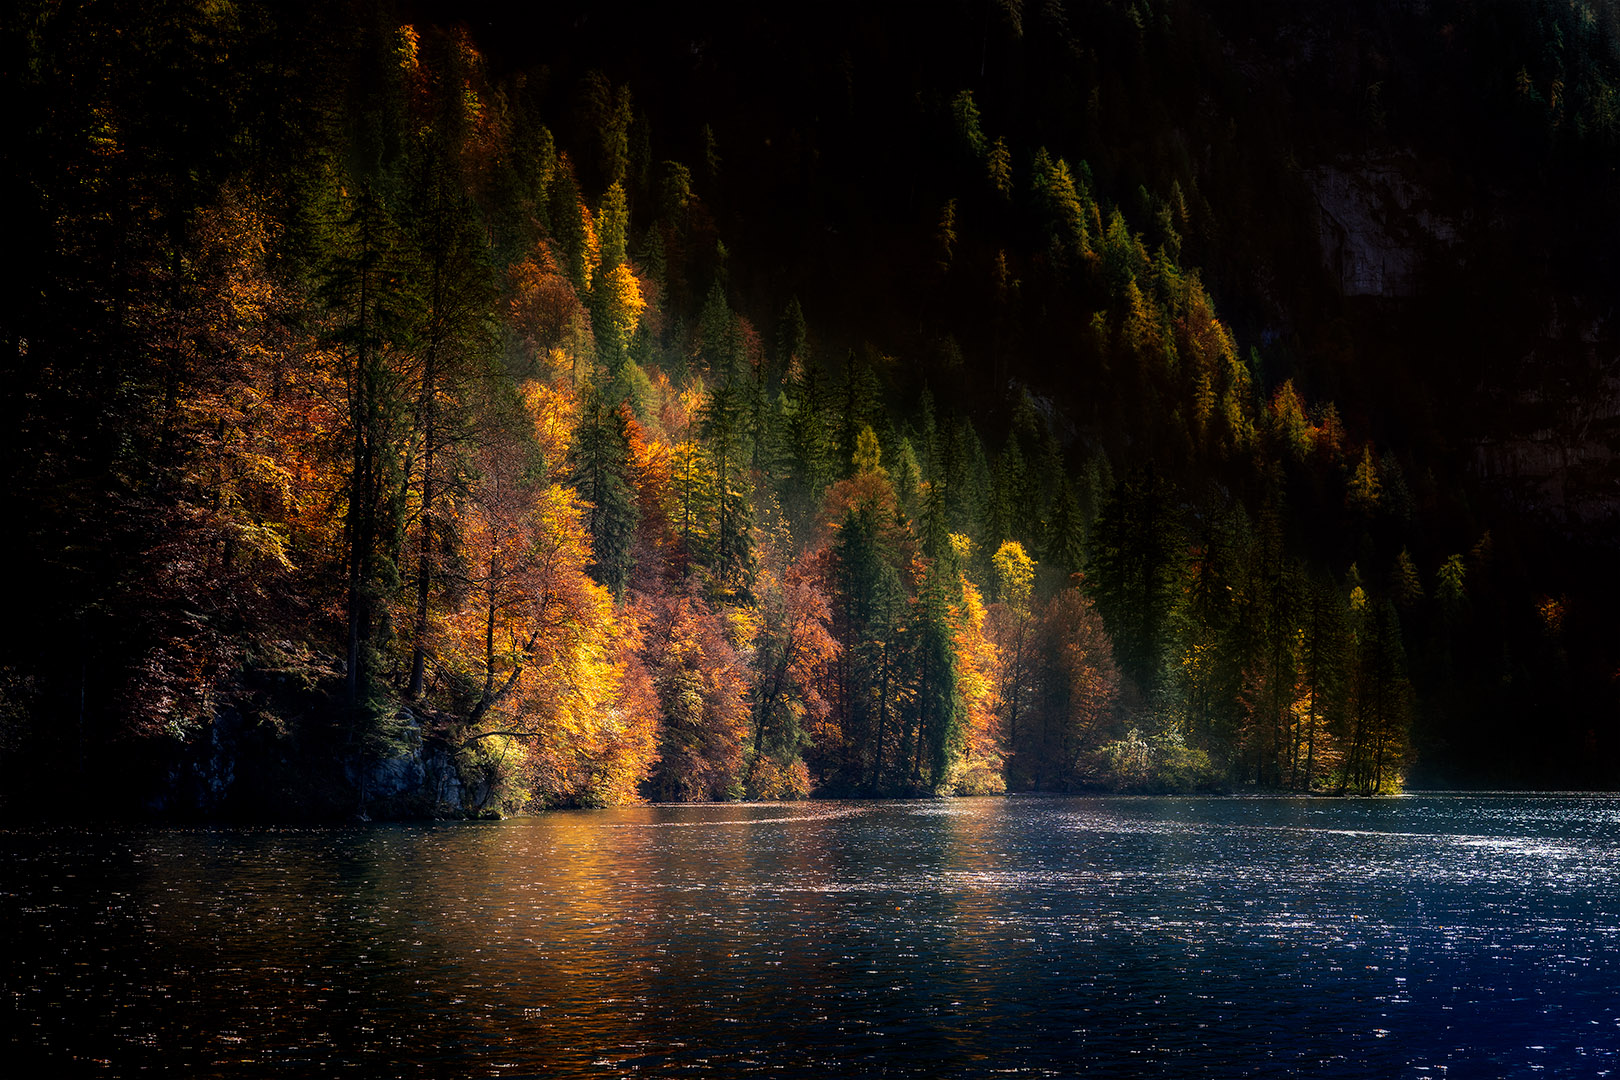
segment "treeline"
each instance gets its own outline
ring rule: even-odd
[[[542,69],[495,75],[466,31],[404,25],[363,4],[335,14],[182,3],[80,12],[34,4],[7,34],[22,121],[9,150],[25,283],[4,306],[4,500],[18,580],[0,648],[0,776],[15,801],[48,799],[68,778],[131,798],[255,812],[425,812],[677,800],[1020,790],[1270,788],[1365,793],[1395,790],[1411,758],[1415,668],[1444,677],[1491,540],[1435,566],[1417,566],[1402,540],[1414,509],[1399,465],[1241,352],[1178,248],[1193,209],[1180,189],[1133,196],[1149,215],[1139,231],[1079,163],[993,135],[966,91],[936,103],[962,188],[920,240],[946,296],[982,256],[998,350],[1043,316],[1024,296],[1061,295],[1090,314],[1075,356],[1112,395],[1106,438],[1083,435],[1040,387],[1015,384],[989,414],[901,389],[878,346],[835,347],[837,313],[804,312],[791,295],[742,313],[740,278],[707,200],[726,165],[706,125],[701,161],[666,158],[633,89],[595,73],[556,87]],[[1006,223],[1006,248],[960,251],[961,221],[979,212]],[[446,766],[434,785],[400,779],[429,759]]]

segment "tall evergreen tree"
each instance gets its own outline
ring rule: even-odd
[[[492,268],[488,264],[478,211],[468,196],[469,182],[462,169],[469,132],[464,106],[468,73],[460,68],[460,49],[444,48],[438,100],[434,102],[431,123],[419,126],[410,164],[410,221],[421,300],[418,362],[405,481],[416,485],[414,602],[408,699],[421,697],[428,649],[430,608],[440,587],[437,553],[453,547],[455,516],[444,512],[443,503],[457,484],[456,457],[471,433],[466,400],[469,380],[483,373],[495,337],[489,316],[495,296]]]
[[[1175,504],[1175,488],[1157,472],[1151,470],[1134,475],[1116,487],[1095,525],[1086,572],[1086,586],[1112,638],[1119,666],[1151,701],[1163,683],[1173,609],[1180,597],[1186,550]]]
[[[593,560],[590,572],[594,579],[622,599],[629,577],[638,513],[631,474],[630,447],[630,419],[627,406],[611,404],[594,390],[585,400],[570,449],[569,471],[571,483],[588,505],[584,522],[590,534]]]

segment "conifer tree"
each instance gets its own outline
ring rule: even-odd
[[[717,385],[706,402],[700,421],[716,489],[714,544],[714,561],[709,570],[716,593],[738,603],[749,603],[755,568],[752,529],[752,486],[745,469],[749,456],[745,403],[735,383]]]
[[[1057,574],[1059,583],[1065,582],[1084,565],[1084,528],[1079,502],[1071,480],[1064,476],[1058,485],[1044,533],[1044,541],[1041,548],[1042,562]]]
[[[795,527],[802,530],[810,525],[821,503],[822,492],[838,475],[834,423],[819,369],[812,363],[802,363],[791,376],[784,391],[786,443],[782,483],[782,505]]]
[[[1172,612],[1181,592],[1185,547],[1173,504],[1173,487],[1155,471],[1136,474],[1116,486],[1094,528],[1086,572],[1086,587],[1112,638],[1119,667],[1151,700],[1162,685]]]
[[[468,136],[462,89],[470,74],[461,68],[462,49],[448,48],[433,123],[419,128],[412,167],[410,205],[421,292],[418,370],[410,441],[412,462],[406,467],[404,480],[417,486],[414,583],[415,604],[407,698],[414,700],[422,696],[428,647],[430,607],[439,588],[438,552],[453,549],[454,515],[444,512],[443,503],[457,485],[456,462],[469,434],[468,381],[482,373],[494,336],[488,314],[494,302],[493,273],[485,258],[476,207],[467,198],[468,183],[461,166]]]
[[[630,562],[638,514],[631,474],[630,419],[626,405],[614,405],[593,389],[585,399],[569,451],[569,480],[586,504],[585,525],[590,534],[592,556],[591,577],[622,600],[631,570]]]
[[[398,577],[403,489],[397,447],[406,398],[402,367],[421,298],[408,287],[409,246],[398,218],[402,164],[398,134],[403,125],[403,92],[391,34],[377,27],[354,59],[351,91],[361,102],[362,122],[353,127],[350,144],[334,147],[328,185],[312,194],[321,296],[336,315],[335,342],[344,358],[347,391],[345,528],[347,612],[345,701],[350,737],[365,760],[385,749],[388,707],[381,679],[381,650],[390,632],[388,602]]]
[[[945,782],[964,744],[964,726],[958,698],[955,642],[951,623],[952,593],[960,591],[960,574],[946,534],[942,500],[934,496],[926,507],[924,554],[928,559],[916,602],[915,631],[917,635],[914,697],[917,716],[910,784],[919,790],[934,790]]]
[[[1341,592],[1330,580],[1315,577],[1308,585],[1308,598],[1301,645],[1301,659],[1303,694],[1296,708],[1303,731],[1297,733],[1290,786],[1309,792],[1315,789],[1316,779],[1336,757],[1327,737],[1329,732],[1340,728],[1339,718],[1345,694],[1345,664],[1347,656],[1348,612]]]

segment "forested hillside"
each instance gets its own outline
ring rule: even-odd
[[[1612,786],[1620,776],[1614,285],[1619,58],[1613,5],[1504,4],[959,3],[921,14],[818,10],[726,21],[702,13],[180,1],[25,5],[3,25],[9,135],[0,146],[11,285],[0,300],[0,469],[11,616],[0,623],[0,796],[11,811],[297,816],[456,814],[634,801],[1023,791],[1255,789],[1374,794],[1425,781]]]

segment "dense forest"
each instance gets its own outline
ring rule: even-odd
[[[4,19],[6,246],[13,284],[0,297],[0,488],[11,616],[0,621],[0,796],[9,812],[304,816],[472,814],[632,801],[1077,790],[1391,793],[1407,782],[1611,786],[1620,779],[1620,578],[1615,574],[1620,357],[1613,320],[1620,123],[1620,15],[1609,3],[948,2],[924,13],[829,9],[748,16],[427,5],[25,1]]]

